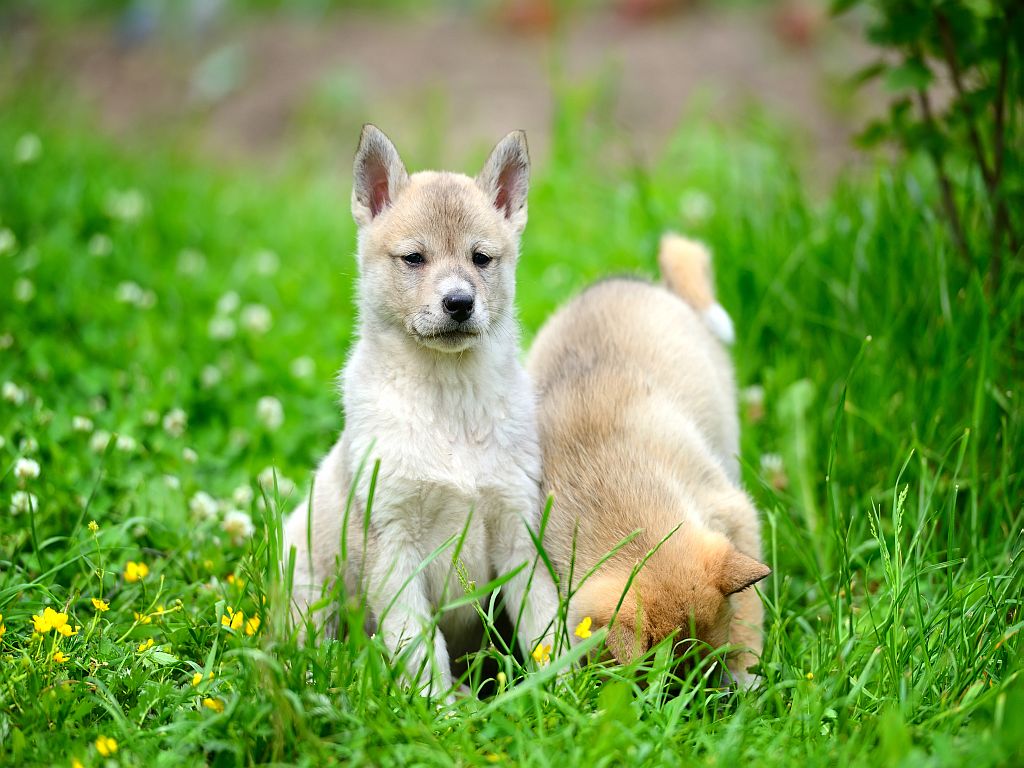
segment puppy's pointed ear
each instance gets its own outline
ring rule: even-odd
[[[723,561],[718,586],[724,596],[728,596],[748,588],[771,574],[771,569],[766,565],[732,548],[726,555]]]
[[[354,161],[353,174],[352,209],[353,217],[359,227],[364,227],[389,206],[408,180],[408,175],[399,155],[390,139],[374,125],[366,124],[363,128]]]
[[[517,232],[521,233],[525,226],[527,218],[527,195],[528,191],[530,163],[525,131],[513,131],[506,136],[495,146],[476,181],[495,207],[513,226]]]

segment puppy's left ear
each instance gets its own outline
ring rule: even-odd
[[[528,191],[530,162],[525,131],[513,131],[503,138],[492,151],[484,167],[476,178],[477,184],[489,198],[494,206],[510,222],[517,233],[522,233],[527,221],[527,195]]]
[[[728,596],[748,588],[771,574],[771,569],[767,566],[733,548],[728,553],[724,559],[718,585],[723,595]]]

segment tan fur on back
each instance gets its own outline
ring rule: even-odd
[[[609,635],[608,647],[621,660],[629,659],[674,632],[714,647],[729,643],[760,651],[761,604],[752,590],[728,595],[768,574],[762,563],[757,512],[739,487],[737,403],[731,362],[693,307],[665,288],[621,278],[596,284],[556,313],[537,336],[527,364],[540,394],[540,434],[544,465],[544,489],[555,497],[545,541],[566,586],[571,566],[575,589],[583,575],[620,541],[639,529],[640,533],[586,583],[570,604],[570,627],[586,615],[598,626],[606,625],[615,613],[631,570],[678,526],[677,530],[638,573]],[[699,262],[699,250],[690,264],[676,263],[671,280],[683,296],[711,296],[710,265]],[[735,654],[729,665],[735,676],[750,682],[744,670],[754,659],[748,654]]]

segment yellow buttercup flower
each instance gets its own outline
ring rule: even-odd
[[[55,629],[58,633],[65,637],[77,634],[80,629],[80,626],[75,625],[74,629],[68,624],[64,623],[59,626],[56,626]]]
[[[589,638],[592,634],[591,628],[592,622],[591,617],[585,616],[581,621],[576,628],[574,634],[581,639]]]
[[[226,608],[227,613],[222,616],[222,625],[236,631],[241,630],[245,622],[243,611],[236,611],[230,607]]]
[[[106,736],[100,736],[95,742],[95,746],[99,754],[104,757],[108,757],[114,754],[118,751],[118,745],[117,741],[110,737]]]
[[[149,568],[145,563],[139,562],[128,561],[125,566],[124,577],[127,582],[134,583],[142,580],[149,574]]]
[[[4,615],[0,614],[0,639],[2,639],[6,631],[6,627],[3,621],[3,616]]]
[[[59,650],[55,650],[52,657],[54,662],[59,663],[63,663],[67,662],[71,657]]]
[[[34,630],[42,635],[52,630],[56,630],[66,636],[70,634],[74,634],[67,625],[68,617],[66,613],[59,613],[48,607],[46,607],[41,615],[33,615],[32,617]]]
[[[154,643],[153,637],[148,639],[140,643],[137,647],[137,651],[142,652],[146,651],[153,647]]]
[[[101,599],[97,598],[91,598],[92,606],[99,612],[106,612],[109,608],[109,603]]]
[[[88,524],[88,529],[93,533],[98,533],[99,527],[95,520],[91,520]]]
[[[143,614],[133,611],[134,620],[139,624],[144,625],[152,623],[152,617],[149,615]]]
[[[202,702],[203,706],[217,713],[220,713],[224,711],[224,704],[221,700],[207,697]]]
[[[76,758],[72,758],[70,764],[70,768],[84,768],[82,762]]]
[[[550,659],[551,646],[541,643],[537,645],[532,654],[533,659],[539,664],[546,664]]]
[[[196,672],[192,678],[192,687],[198,687],[203,680],[203,676],[201,672]],[[207,679],[211,680],[214,679],[214,674],[212,671],[208,673]]]
[[[809,681],[814,679],[814,676],[813,672],[807,672],[805,676],[805,679]]]
[[[254,615],[245,622],[245,634],[249,636],[255,635],[259,628],[261,621],[259,617]]]

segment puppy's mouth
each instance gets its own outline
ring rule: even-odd
[[[462,325],[452,325],[426,330],[412,329],[412,334],[419,343],[430,348],[442,351],[461,351],[473,345],[478,338],[482,335],[482,331],[479,327]]]

